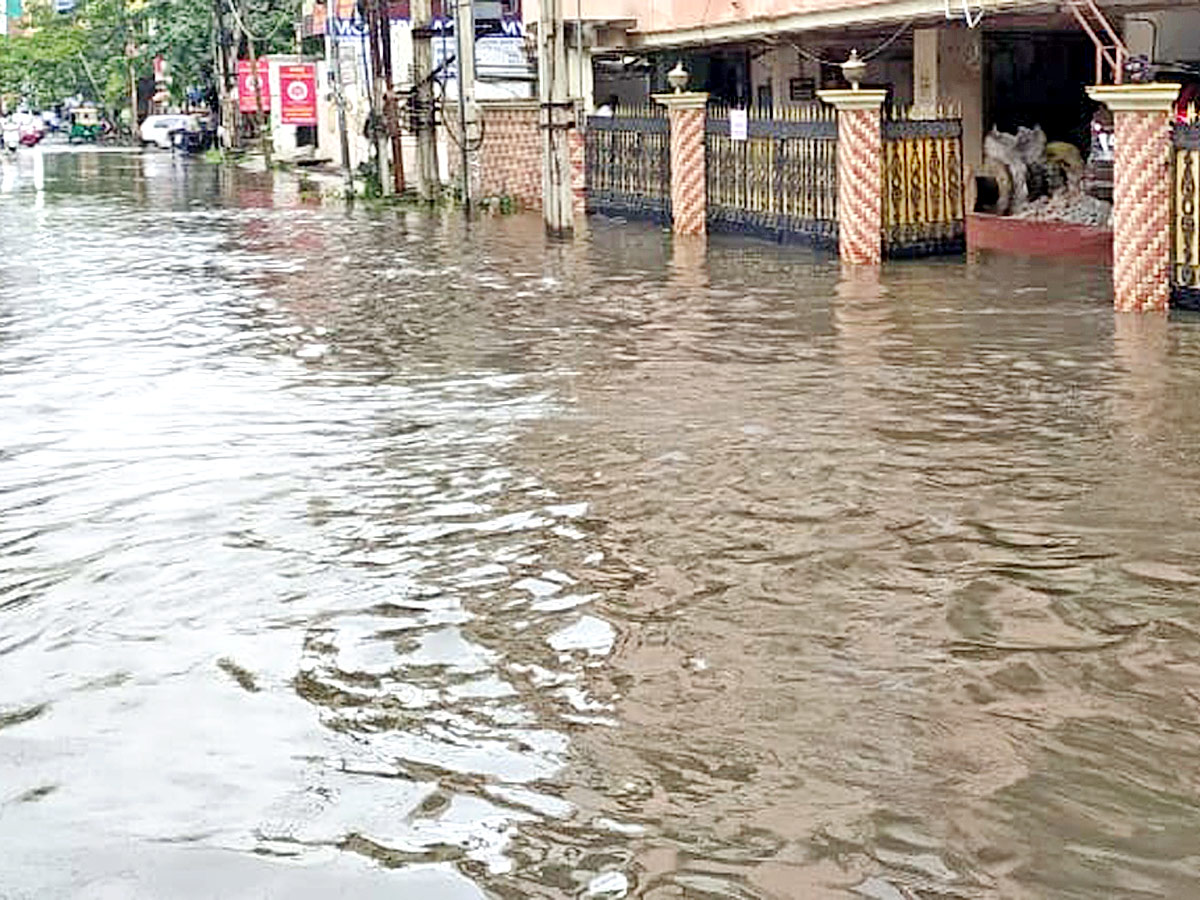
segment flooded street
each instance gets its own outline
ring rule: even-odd
[[[1200,318],[1113,317],[1106,269],[998,258],[888,264],[880,277],[844,273],[826,254],[715,237],[706,256],[648,226],[595,221],[573,244],[546,244],[537,216],[485,220],[303,203],[293,182],[159,155],[72,153],[46,157],[46,192],[35,194],[27,170],[6,170],[0,218],[0,899],[171,898],[1063,898],[1195,896],[1200,875]]]

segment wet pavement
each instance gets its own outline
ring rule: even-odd
[[[706,255],[645,226],[597,222],[574,244],[546,244],[536,217],[483,220],[312,204],[284,179],[152,155],[83,153],[47,156],[45,193],[32,190],[28,158],[5,169],[0,212],[0,898],[642,897],[1063,898],[1193,896],[1200,873],[1200,562],[1200,319],[1113,318],[1105,269],[995,258],[887,265],[881,277],[845,274],[824,254],[715,237]]]

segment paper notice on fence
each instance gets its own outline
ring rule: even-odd
[[[748,138],[748,114],[746,110],[731,109],[729,114],[730,132],[731,139],[735,141],[746,141]]]

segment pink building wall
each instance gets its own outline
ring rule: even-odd
[[[913,5],[897,0],[564,0],[565,17],[569,20],[578,17],[591,22],[633,21],[637,24],[629,30],[645,33],[682,30],[756,21],[766,21],[792,16],[842,11],[862,10],[862,20],[893,18]],[[540,5],[538,0],[523,0],[524,19],[528,23],[538,21]],[[944,8],[941,0],[929,0],[929,10],[940,14]]]

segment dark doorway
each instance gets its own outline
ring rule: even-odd
[[[1090,140],[1089,122],[1095,105],[1086,95],[1084,88],[1094,80],[1094,50],[1089,38],[1078,32],[1023,31],[1019,32],[989,32],[984,35],[985,69],[984,116],[986,128],[994,126],[1005,132],[1015,132],[1019,126],[1041,126],[1050,141],[1064,141],[1074,144],[1086,154]]]

